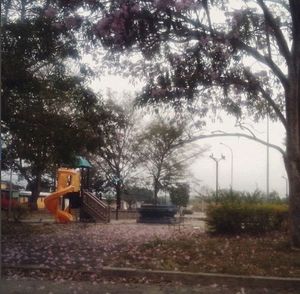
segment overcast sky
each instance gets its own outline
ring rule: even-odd
[[[219,188],[229,188],[231,183],[231,153],[228,147],[220,144],[221,142],[231,148],[233,152],[233,188],[237,190],[253,192],[256,188],[266,192],[267,172],[267,147],[261,144],[241,137],[225,137],[200,140],[198,142],[199,146],[204,145],[210,145],[210,149],[203,156],[196,159],[190,169],[191,176],[198,182],[200,188],[208,187],[215,190],[216,184],[216,163],[209,157],[212,153],[216,158],[220,158],[222,153],[226,159],[219,162]],[[276,150],[270,148],[270,170],[269,191],[275,190],[283,197],[286,193],[286,182],[284,178],[286,174],[281,154]],[[95,91],[104,91],[108,88],[119,93],[127,91],[134,93],[139,87],[134,87],[123,78],[110,76],[100,80],[95,80],[91,85]],[[235,120],[231,117],[226,117],[224,114],[222,122],[210,123],[205,127],[208,134],[212,131],[221,130],[227,132],[240,132],[240,129],[234,128]],[[277,145],[284,149],[285,132],[281,124],[270,122],[270,143]],[[256,136],[266,141],[267,133],[267,124],[265,120],[259,123],[252,123]],[[3,179],[8,179],[9,175],[2,172]],[[13,180],[18,181],[15,175]]]
[[[208,187],[215,190],[216,182],[216,164],[209,156],[213,153],[215,157],[219,158],[221,154],[225,155],[225,160],[220,161],[219,166],[219,188],[229,188],[231,181],[231,153],[228,147],[220,144],[221,142],[229,146],[233,152],[233,189],[252,192],[257,188],[266,192],[267,180],[267,147],[259,143],[240,137],[224,137],[222,138],[214,138],[197,141],[199,145],[211,145],[210,150],[196,160],[190,169],[192,176],[196,178],[202,187]],[[286,182],[284,178],[286,174],[281,154],[276,150],[269,148],[270,160],[270,170],[269,191],[275,190],[283,197],[286,193]],[[133,86],[125,79],[115,76],[109,76],[93,82],[91,87],[96,91],[101,90],[105,92],[105,88],[111,88],[112,90],[120,93],[124,91],[132,91],[133,95],[135,90],[139,90],[139,85]],[[210,123],[205,127],[208,134],[212,131],[221,130],[227,132],[241,132],[241,130],[234,127],[236,121],[231,117],[226,117],[224,114],[222,122]],[[270,132],[270,143],[277,145],[284,149],[285,132],[281,124],[270,122],[269,128]],[[259,123],[251,123],[257,137],[266,141],[267,135],[267,124],[265,120]]]

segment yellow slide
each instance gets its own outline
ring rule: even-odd
[[[57,187],[56,191],[44,199],[45,207],[54,215],[58,222],[67,223],[73,220],[73,216],[69,212],[59,209],[60,205],[60,197],[68,193],[73,192],[78,192],[80,189],[80,173],[72,169],[60,168],[58,170],[58,174]]]

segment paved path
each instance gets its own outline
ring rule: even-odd
[[[31,279],[12,280],[2,279],[1,282],[1,293],[10,294],[80,294],[78,293],[97,294],[154,294],[158,293],[169,294],[192,294],[196,293],[211,294],[264,294],[268,293],[273,294],[294,294],[299,293],[298,291],[280,290],[270,290],[262,288],[253,288],[229,287],[222,285],[213,284],[208,286],[203,286],[199,285],[195,286],[182,285],[178,284],[131,284],[125,283],[105,282],[53,281],[46,281]]]

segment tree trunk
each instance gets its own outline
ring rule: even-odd
[[[300,30],[298,26],[294,33],[294,41],[292,51],[292,58],[288,68],[288,78],[289,84],[286,90],[286,108],[287,130],[286,154],[285,163],[286,169],[288,174],[289,182],[289,230],[291,245],[300,248]],[[300,23],[300,19],[298,19],[298,24]]]
[[[299,159],[297,160],[286,160],[285,163],[289,179],[289,229],[290,241],[292,246],[300,248],[300,180]]]
[[[41,186],[41,175],[39,174],[34,181],[31,186],[31,195],[29,199],[29,206],[31,210],[36,210],[38,209],[37,202],[38,198],[40,194]]]
[[[154,197],[154,205],[157,205],[158,203],[158,199],[159,185],[159,181],[156,179],[154,179],[153,187],[154,189],[153,195]]]
[[[116,186],[116,220],[118,220],[118,213],[121,207],[121,186],[122,185],[118,184]]]

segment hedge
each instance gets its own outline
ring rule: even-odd
[[[232,204],[210,205],[207,212],[207,223],[209,232],[231,234],[249,233],[254,234],[263,233],[282,229],[284,224],[287,219],[288,211],[287,205],[283,204],[260,204],[240,203],[238,204],[234,203]]]

